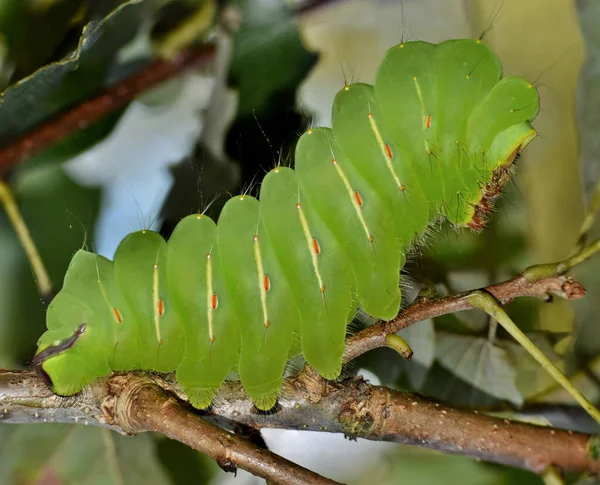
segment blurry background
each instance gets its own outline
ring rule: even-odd
[[[346,80],[370,82],[385,51],[402,39],[438,42],[455,37],[484,37],[500,56],[506,73],[534,80],[541,97],[541,112],[534,123],[540,134],[518,161],[514,184],[510,185],[489,228],[479,235],[442,229],[410,260],[407,279],[416,290],[423,281],[433,281],[442,294],[481,286],[510,277],[529,264],[556,261],[567,256],[576,243],[586,203],[596,187],[600,141],[600,4],[593,0],[345,0],[325,2],[266,0],[0,0],[0,82],[4,91],[0,108],[0,145],[5,146],[40,123],[92,96],[95,92],[145,68],[159,54],[171,59],[180,48],[199,49],[206,43],[217,43],[217,54],[199,69],[184,72],[92,125],[81,119],[80,130],[5,172],[58,291],[72,253],[84,245],[110,258],[126,233],[149,226],[167,236],[182,216],[205,208],[214,218],[229,195],[259,184],[262,175],[279,161],[292,164],[294,143],[309,124],[329,124],[332,98]],[[421,323],[402,332],[416,354],[410,363],[384,348],[361,357],[353,368],[374,382],[431,395],[450,402],[592,432],[593,424],[494,322],[477,313],[463,313]],[[91,483],[122,484],[261,483],[242,471],[235,480],[206,458],[176,442],[148,434],[129,439],[105,430],[63,425],[0,426],[0,483],[51,485]],[[540,479],[528,473],[408,447],[363,441],[351,442],[337,435],[267,430],[266,443],[277,453],[334,479],[355,484],[478,484],[541,483]],[[600,261],[595,259],[575,271],[588,290],[588,297],[575,303],[520,300],[509,306],[510,314],[548,356],[569,373],[590,399],[600,401],[600,332],[596,331],[600,312]],[[44,311],[27,261],[2,211],[0,221],[0,367],[25,367],[44,328]],[[569,481],[583,483],[586,477],[573,477]],[[356,321],[354,329],[370,322]]]

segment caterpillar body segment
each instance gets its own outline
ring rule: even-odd
[[[441,202],[445,195],[441,166],[435,158],[440,156],[436,133],[438,122],[437,99],[434,74],[431,60],[436,45],[419,41],[405,43],[391,48],[386,54],[377,72],[374,87],[375,95],[390,132],[398,144],[404,148],[422,185],[425,196],[430,203],[430,214],[435,217],[439,214]],[[430,128],[426,128],[428,115]]]
[[[329,128],[317,128],[301,137],[296,148],[296,170],[302,195],[308,200],[321,220],[330,228],[340,249],[346,256],[354,274],[354,288],[359,305],[369,314],[380,318],[391,319],[396,315],[400,304],[399,272],[404,259],[402,248],[397,238],[389,236],[394,234],[393,216],[377,192],[358,172],[350,159],[345,156]]]
[[[476,40],[455,40],[436,45],[423,42],[406,42],[387,51],[373,86],[359,83],[346,86],[335,96],[331,128],[316,128],[305,133],[296,145],[295,170],[279,166],[265,176],[258,200],[248,195],[234,197],[225,205],[217,224],[204,215],[191,215],[181,220],[168,242],[149,230],[127,235],[117,250],[114,262],[82,250],[73,257],[63,288],[48,308],[47,331],[40,339],[35,363],[43,369],[58,394],[74,394],[94,379],[116,370],[173,371],[195,407],[206,408],[230,371],[238,371],[242,383],[257,407],[266,411],[275,405],[287,359],[294,354],[298,334],[302,355],[324,378],[333,379],[340,375],[346,328],[358,305],[370,315],[389,320],[397,314],[401,298],[399,277],[409,248],[441,214],[454,225],[480,229],[517,153],[536,135],[529,122],[538,111],[536,88],[522,78],[502,77],[500,62],[490,49]]]
[[[183,358],[177,367],[177,379],[185,389],[191,403],[198,408],[205,408],[209,406],[216,391],[232,368],[236,367],[239,357],[240,336],[237,315],[234,311],[235,303],[230,296],[224,274],[220,269],[221,252],[216,244],[216,236],[217,226],[210,218],[203,215],[196,214],[185,218],[177,225],[168,242],[168,283],[174,299],[175,308],[181,317],[185,346]]]
[[[241,343],[238,371],[243,384],[259,409],[270,409],[275,404],[277,392],[282,382],[283,372],[292,343],[293,333],[298,328],[298,314],[289,286],[273,251],[271,242],[260,218],[260,204],[255,198],[248,196],[233,197],[225,206],[219,218],[217,242],[221,256],[221,265],[238,318]]]
[[[268,173],[263,181],[260,195],[262,220],[275,254],[289,284],[298,314],[299,331],[301,338],[301,351],[307,361],[325,377],[331,379],[336,378],[341,370],[341,357],[343,353],[347,322],[351,320],[355,311],[352,292],[354,276],[350,265],[333,234],[317,215],[313,207],[300,190],[296,172],[287,167],[279,167]],[[286,221],[285,230],[282,230],[281,221]]]
[[[424,232],[430,220],[428,203],[410,158],[404,147],[392,135],[383,113],[376,99],[373,86],[357,82],[338,92],[335,100],[332,117],[333,132],[343,152],[352,162],[357,171],[370,187],[376,190],[383,203],[391,212],[396,235],[402,247],[408,247],[418,236]]]
[[[128,306],[128,313],[123,315],[123,321],[114,325],[124,326],[133,320],[138,329],[137,336],[141,369],[151,369],[161,372],[168,372],[174,370],[181,360],[185,347],[180,313],[176,311],[168,282],[167,245],[163,238],[153,231],[138,231],[125,237],[117,249],[115,256],[114,271],[117,287]],[[117,348],[120,343],[115,342]]]

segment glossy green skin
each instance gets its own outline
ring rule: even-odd
[[[344,87],[336,97],[333,108],[333,128],[317,128],[304,134],[297,145],[295,170],[278,166],[264,178],[259,201],[249,196],[234,197],[225,205],[217,225],[206,216],[192,215],[180,221],[168,243],[153,232],[143,231],[127,236],[117,250],[114,263],[82,250],[74,256],[62,289],[48,309],[48,331],[39,339],[39,352],[56,345],[56,351],[41,364],[58,394],[74,394],[93,379],[117,370],[175,371],[193,406],[205,409],[230,371],[236,369],[245,388],[258,408],[268,410],[275,404],[287,361],[299,334],[302,356],[326,378],[335,379],[341,371],[346,325],[359,305],[366,313],[386,320],[395,317],[401,301],[399,278],[407,250],[441,214],[455,226],[467,225],[493,171],[536,135],[529,122],[538,111],[538,95],[534,87],[522,78],[501,77],[501,63],[488,47],[475,40],[457,40],[436,45],[411,41],[388,50],[373,86],[359,83]],[[86,330],[69,349],[60,348],[82,322]]]

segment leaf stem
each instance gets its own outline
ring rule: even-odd
[[[43,261],[27,227],[9,186],[5,181],[0,180],[0,200],[15,231],[21,245],[25,251],[31,267],[39,293],[44,300],[50,299],[52,292],[52,283]]]
[[[600,411],[591,403],[582,394],[567,378],[538,348],[515,324],[492,295],[484,291],[478,290],[470,294],[466,297],[471,305],[484,311],[498,322],[558,383],[582,406],[584,410],[600,424]]]

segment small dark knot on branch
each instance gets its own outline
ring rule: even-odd
[[[217,463],[220,468],[224,471],[228,473],[233,473],[236,477],[238,468],[227,458],[224,459],[217,459]]]

